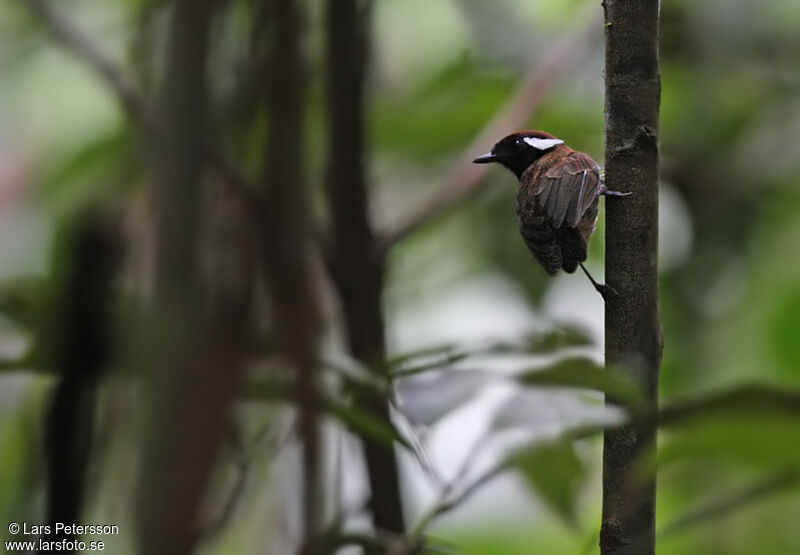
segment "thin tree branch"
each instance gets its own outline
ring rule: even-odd
[[[134,121],[148,128],[152,121],[152,113],[134,86],[120,69],[70,20],[47,0],[19,0],[27,5],[56,40],[82,60],[111,88],[127,115]]]
[[[519,128],[521,124],[530,118],[559,82],[574,66],[598,36],[602,25],[595,16],[577,18],[579,22],[573,31],[569,33],[542,57],[536,57],[514,93],[505,105],[456,159],[444,176],[431,197],[417,208],[401,218],[399,222],[379,234],[382,248],[387,249],[396,243],[461,202],[480,189],[490,166],[471,164],[473,157],[485,151],[500,137]]]
[[[225,530],[232,520],[245,492],[256,457],[259,450],[259,445],[263,443],[275,443],[278,448],[273,426],[269,425],[263,427],[247,445],[243,445],[241,439],[237,440],[234,449],[236,475],[230,488],[221,505],[221,509],[215,519],[204,528],[198,535],[202,541],[212,538]],[[271,453],[276,457],[279,449],[272,449]]]
[[[61,10],[47,0],[18,0],[28,6],[32,12],[55,39],[80,60],[107,85],[117,99],[124,112],[133,124],[145,135],[152,136],[158,133],[161,125],[153,108],[122,69],[105,53]],[[217,146],[209,141],[205,147],[205,162],[211,171],[246,201],[247,208],[259,216],[263,215],[263,206],[249,179],[236,168]]]
[[[236,476],[228,493],[221,503],[222,507],[217,517],[208,525],[198,532],[198,538],[202,541],[213,537],[221,533],[230,523],[237,507],[241,500],[250,474],[251,461],[244,459],[237,462],[236,467]]]
[[[321,470],[324,466],[320,423],[323,406],[318,352],[322,321],[310,253],[313,242],[306,181],[304,173],[304,119],[308,69],[302,40],[306,16],[303,2],[296,0],[264,0],[258,4],[257,40],[266,40],[263,59],[265,72],[260,91],[268,116],[267,131],[269,139],[263,150],[264,167],[261,182],[268,217],[262,221],[264,270],[280,352],[291,362],[294,375],[294,394],[297,404],[298,432],[302,445],[302,537],[299,554],[315,555],[321,552],[321,518],[324,505]]]
[[[797,471],[788,471],[762,479],[739,490],[732,492],[728,492],[726,496],[696,508],[659,530],[659,538],[699,524],[704,524],[709,520],[724,517],[746,506],[787,489],[797,486],[800,480],[800,476]]]
[[[508,468],[504,465],[499,465],[491,467],[468,484],[463,484],[464,479],[470,467],[471,458],[483,444],[484,440],[480,440],[472,449],[469,457],[464,462],[454,478],[441,489],[436,500],[432,505],[422,516],[410,531],[407,536],[397,541],[395,545],[390,546],[389,555],[411,555],[419,552],[423,545],[424,536],[427,529],[436,519],[461,504],[479,490],[487,483],[502,473]]]

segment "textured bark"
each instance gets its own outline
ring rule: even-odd
[[[319,425],[321,404],[317,372],[320,313],[310,255],[312,236],[306,180],[303,174],[304,116],[306,81],[306,65],[302,49],[303,23],[302,3],[294,0],[267,0],[259,17],[259,32],[269,39],[265,53],[266,73],[262,88],[268,119],[268,139],[264,155],[265,167],[261,182],[265,194],[266,216],[264,223],[264,267],[280,351],[290,362],[295,374],[295,392],[298,411],[298,430],[302,443],[302,499],[303,533],[299,552],[311,555],[320,554],[321,509],[323,505],[319,470],[323,467]]]
[[[607,298],[605,319],[605,346],[607,371],[623,373],[639,385],[654,410],[657,405],[658,374],[661,360],[662,344],[658,304],[657,248],[658,226],[658,123],[660,96],[660,80],[658,60],[659,0],[605,0],[606,28],[606,183],[609,189],[633,192],[631,196],[606,199],[606,282],[620,294]],[[600,543],[602,554],[653,554],[655,549],[655,477],[640,481],[635,474],[635,461],[655,448],[655,426],[647,425],[610,430],[605,433],[603,464],[603,512]]]
[[[382,309],[385,257],[368,219],[368,194],[365,175],[364,84],[369,42],[368,31],[371,2],[355,0],[329,0],[327,11],[327,47],[328,149],[326,190],[330,213],[330,233],[325,249],[328,266],[343,310],[350,353],[369,368],[380,369],[386,356],[384,315]],[[373,523],[376,529],[399,533],[405,530],[397,462],[393,447],[364,437],[363,442],[370,486]],[[362,399],[363,406],[381,420],[388,422],[390,417],[387,399],[377,396]]]

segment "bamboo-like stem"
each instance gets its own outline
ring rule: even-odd
[[[198,542],[198,517],[223,436],[228,427],[229,407],[239,390],[243,372],[242,355],[245,347],[249,306],[247,281],[240,288],[219,284],[209,296],[201,271],[198,236],[205,227],[200,208],[206,152],[205,134],[208,94],[206,71],[212,23],[217,0],[176,0],[172,5],[164,81],[158,114],[161,125],[153,143],[154,175],[151,192],[155,224],[154,335],[148,349],[152,354],[151,364],[143,365],[146,424],[136,504],[138,551],[155,555],[193,552]]]
[[[264,0],[256,31],[268,41],[265,56],[265,76],[262,86],[268,121],[268,138],[263,155],[264,169],[261,181],[266,216],[262,223],[264,251],[263,256],[264,271],[280,352],[290,362],[294,375],[294,389],[298,418],[298,433],[302,447],[302,536],[298,552],[307,555],[321,554],[322,483],[323,454],[320,443],[320,418],[322,409],[317,356],[320,328],[320,312],[310,255],[312,236],[306,181],[304,173],[304,125],[307,66],[302,46],[304,23],[303,3],[295,0]]]
[[[368,56],[368,29],[372,0],[329,0],[327,11],[327,49],[328,149],[326,194],[330,211],[330,237],[325,246],[326,261],[342,307],[350,353],[368,368],[381,369],[386,356],[385,326],[382,302],[385,261],[385,252],[381,247],[368,219],[369,199],[365,171],[364,81]],[[405,527],[397,461],[393,447],[365,437],[363,442],[370,486],[372,519],[376,530],[402,533]],[[388,423],[390,416],[388,399],[374,394],[361,399],[362,405],[378,419]]]

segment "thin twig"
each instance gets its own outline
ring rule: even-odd
[[[91,40],[63,11],[58,9],[49,0],[18,0],[28,6],[32,12],[55,39],[84,63],[110,88],[128,118],[146,135],[153,135],[158,132],[159,123],[155,112],[146,99],[118,65],[97,46]],[[244,199],[249,209],[255,210],[259,216],[263,211],[262,202],[249,181],[225,156],[218,147],[210,143],[206,147],[205,162],[210,170]]]
[[[236,476],[231,487],[222,504],[222,508],[214,521],[198,533],[200,539],[206,539],[214,537],[223,531],[231,521],[237,507],[245,490],[250,472],[250,461],[242,459],[236,462]]]
[[[405,538],[393,545],[389,551],[390,555],[409,555],[418,551],[426,529],[437,518],[461,503],[469,497],[489,481],[506,469],[505,465],[494,465],[469,484],[464,484],[475,459],[491,438],[490,434],[485,434],[475,442],[452,479],[448,482],[442,484],[437,498],[431,506],[416,523]]]
[[[492,467],[482,474],[474,481],[461,489],[455,496],[451,494],[458,486],[455,481],[447,485],[441,492],[437,500],[431,507],[420,519],[406,537],[389,551],[390,555],[410,555],[419,551],[426,528],[437,518],[459,505],[490,481],[507,469],[504,464]]]
[[[221,504],[222,508],[215,519],[200,531],[198,535],[203,540],[211,538],[222,532],[230,523],[245,491],[253,463],[259,453],[259,446],[263,443],[273,444],[268,450],[273,456],[277,456],[279,447],[274,426],[268,424],[260,429],[246,446],[239,439],[236,448],[236,476],[230,489],[224,500]]]
[[[46,0],[22,0],[44,25],[56,40],[82,60],[113,90],[124,110],[132,120],[147,126],[152,122],[152,113],[134,86],[120,69],[75,25],[61,12]]]
[[[659,538],[698,524],[704,524],[709,520],[726,516],[745,506],[765,498],[771,495],[797,485],[800,477],[796,471],[788,471],[758,481],[742,489],[693,510],[664,527],[658,532]]]
[[[434,465],[430,454],[430,450],[423,431],[414,423],[413,419],[406,414],[395,400],[390,399],[390,404],[395,413],[403,419],[410,433],[408,438],[412,448],[409,450],[416,460],[420,467],[425,473],[431,481],[441,488],[446,487],[446,483]]]
[[[442,180],[435,193],[424,203],[381,234],[381,246],[387,249],[480,189],[488,169],[488,165],[477,165],[470,163],[476,155],[485,151],[502,136],[519,128],[521,123],[529,119],[564,75],[568,73],[584,52],[597,38],[602,27],[598,19],[592,15],[587,24],[584,18],[577,18],[581,22],[574,32],[568,34],[549,51],[543,59],[536,59],[507,103],[482,130],[457,158]]]

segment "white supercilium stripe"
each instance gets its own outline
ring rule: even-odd
[[[524,137],[523,140],[529,145],[539,150],[546,150],[564,142],[559,139],[548,139],[529,137]]]

